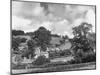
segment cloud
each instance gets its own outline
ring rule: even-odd
[[[69,24],[68,20],[64,19],[58,22],[53,23],[52,26],[52,33],[62,35],[69,35],[67,36],[72,37],[73,36],[72,31],[72,25]]]
[[[73,5],[65,4],[67,5],[61,4],[45,3],[28,2],[23,2],[13,1],[12,4],[12,12],[14,17],[12,19],[13,25],[12,25],[14,29],[20,29],[25,31],[26,32],[33,31],[37,29],[41,26],[43,26],[47,28],[47,29],[52,31],[52,33],[61,34],[59,35],[64,35],[66,34],[70,36],[71,37],[73,36],[72,31],[72,27],[80,25],[83,22],[87,22],[93,25],[93,33],[95,30],[95,14],[94,10],[95,10],[94,6],[85,6],[77,5]]]
[[[93,28],[92,29],[94,33],[95,31],[95,16],[96,16],[93,10],[91,9],[90,11],[89,9],[86,15],[86,20],[85,18],[86,22],[89,22],[87,23],[92,24]]]
[[[12,16],[12,29],[22,30],[26,30],[31,28],[28,24],[32,23],[31,22],[30,20],[25,19],[14,16]]]
[[[12,11],[13,9],[12,13],[17,16],[20,17],[27,19],[37,18],[38,17],[42,15],[43,15],[43,9],[40,5],[40,3],[26,2],[21,2],[13,1],[12,4]]]

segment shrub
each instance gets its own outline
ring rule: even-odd
[[[51,61],[49,59],[42,55],[43,56],[39,56],[33,63],[35,65],[42,65],[46,63],[49,63]]]
[[[15,65],[17,64],[12,64],[12,69],[25,69],[25,66],[27,65],[23,64],[19,64]]]
[[[74,64],[83,63],[93,62],[96,62],[96,54],[88,54],[90,55],[85,55],[87,56],[80,58],[82,57],[78,58],[80,57],[75,57],[75,59],[67,62],[70,64]]]
[[[89,62],[96,62],[96,54],[91,54],[87,56],[82,59],[83,64],[84,63]]]
[[[25,38],[21,38],[21,42],[25,43],[27,39]]]
[[[73,61],[73,59],[69,61],[68,60],[68,64],[79,64],[81,62],[79,60],[75,60],[75,58]]]

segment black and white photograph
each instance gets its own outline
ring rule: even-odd
[[[94,5],[74,4],[65,3],[45,2],[31,1],[15,0],[11,0],[11,9],[10,7],[11,13],[10,19],[11,21],[11,69],[11,74],[28,74],[41,73],[60,72],[74,71],[89,70],[95,70],[96,68],[96,6]]]

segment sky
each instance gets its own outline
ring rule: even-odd
[[[83,22],[88,22],[86,23],[92,24],[93,28],[92,26],[92,31],[95,32],[95,7],[93,6],[85,6],[81,5],[63,4],[47,3],[33,2],[16,1],[12,1],[12,29],[21,30],[23,30],[25,32],[31,32],[36,30],[41,26],[42,26],[51,31],[51,33],[61,35],[68,35],[70,38],[73,37],[72,28],[79,25]]]

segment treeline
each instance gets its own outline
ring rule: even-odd
[[[25,35],[29,35],[30,36],[34,35],[34,32],[28,32],[26,33],[22,30],[12,30],[12,36]]]
[[[22,30],[12,30],[12,36],[25,35],[27,35],[32,36],[36,34],[33,32],[26,32],[26,33]],[[51,36],[56,37],[62,37],[60,35],[54,34],[50,34]]]
[[[19,35],[24,35],[26,33],[24,31],[20,30],[12,30],[12,35],[16,36]]]

